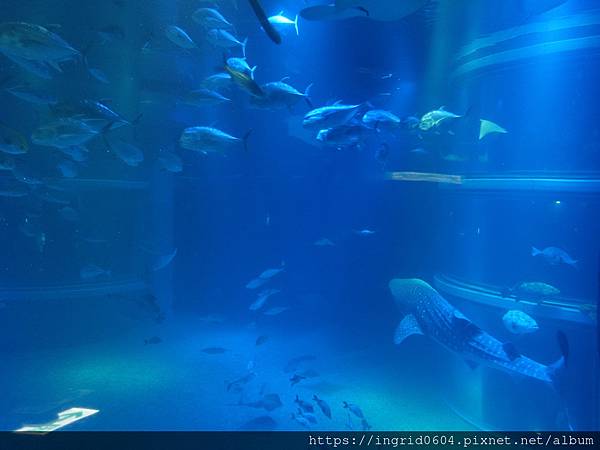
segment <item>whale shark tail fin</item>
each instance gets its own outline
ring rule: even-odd
[[[564,372],[568,364],[569,358],[569,344],[566,335],[561,331],[557,331],[557,340],[561,353],[561,357],[557,361],[547,367],[549,377],[552,381],[553,386],[560,394],[560,386],[561,378],[563,378]]]
[[[553,388],[557,393],[561,403],[561,413],[568,429],[573,431],[569,416],[569,411],[565,397],[565,372],[569,362],[569,345],[566,335],[561,331],[557,331],[557,340],[561,353],[561,357],[554,363],[548,366],[548,373]]]

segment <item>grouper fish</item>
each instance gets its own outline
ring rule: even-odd
[[[398,307],[407,314],[397,327],[394,336],[394,343],[399,344],[411,335],[422,334],[430,337],[448,349],[464,358],[467,362],[478,363],[513,374],[521,375],[545,382],[557,388],[557,377],[565,366],[568,356],[568,344],[563,333],[558,332],[558,339],[562,355],[554,364],[546,365],[519,354],[512,344],[505,344],[481,329],[443,298],[439,293],[423,280],[417,279],[394,279],[389,282],[390,290]]]

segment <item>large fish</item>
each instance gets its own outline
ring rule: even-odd
[[[58,69],[58,63],[67,60],[80,56],[80,52],[76,50],[56,34],[41,26],[33,24],[21,22],[9,22],[0,24],[0,52],[18,58],[23,58],[27,60],[40,61],[47,63]]]
[[[348,105],[341,104],[341,102],[334,103],[335,104],[314,109],[308,112],[303,119],[303,124],[304,128],[320,130],[323,129],[331,128],[348,123],[357,115],[361,106],[360,104]]]
[[[427,4],[430,0],[334,0],[331,4],[325,5],[319,5],[308,7],[302,10],[300,14],[304,19],[316,21],[336,20],[340,20],[358,17],[363,17],[380,21],[394,21],[399,20],[417,11]]]
[[[503,343],[481,329],[448,302],[427,283],[419,279],[394,279],[389,282],[389,287],[398,307],[407,314],[398,325],[394,335],[394,343],[399,344],[411,335],[420,334],[428,336],[455,353],[460,355],[470,363],[478,363],[513,374],[521,375],[545,382],[554,386],[559,372],[564,368],[568,354],[568,345],[563,334],[559,332],[559,339],[562,355],[554,364],[548,365],[542,364],[518,353],[512,344]]]

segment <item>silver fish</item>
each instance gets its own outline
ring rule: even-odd
[[[58,62],[68,60],[80,56],[80,53],[71,46],[56,34],[41,26],[22,22],[7,22],[0,24],[0,52],[29,60],[42,61],[57,67]]]
[[[198,47],[195,43],[185,31],[181,28],[177,26],[173,25],[166,26],[165,33],[166,37],[173,43],[178,46],[185,49],[192,49]]]
[[[242,143],[246,149],[249,132],[242,138],[237,138],[213,127],[197,126],[187,128],[183,131],[179,142],[182,148],[204,153],[213,152],[220,152],[236,144]]]
[[[189,105],[196,106],[201,106],[214,105],[226,102],[230,102],[231,100],[225,97],[216,91],[205,88],[201,88],[190,92],[183,98],[182,103]]]
[[[232,49],[237,47],[241,48],[243,56],[245,56],[246,52],[247,38],[240,42],[237,38],[228,31],[223,29],[210,29],[207,34],[207,39],[213,46],[224,49]]]
[[[60,149],[75,146],[80,146],[86,143],[98,135],[98,131],[92,128],[81,120],[70,118],[62,118],[38,127],[32,134],[32,142],[38,145],[55,147]]]
[[[354,118],[358,112],[361,105],[345,105],[338,102],[333,105],[317,108],[310,111],[303,117],[303,127],[320,130],[336,127],[334,126],[344,125]]]
[[[207,29],[220,29],[233,30],[234,28],[232,24],[228,21],[225,18],[217,9],[213,8],[198,8],[192,15],[192,19],[198,24],[202,26]]]

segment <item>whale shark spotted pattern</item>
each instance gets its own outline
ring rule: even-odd
[[[455,308],[427,283],[419,279],[394,279],[389,282],[389,287],[397,305],[403,311],[408,313],[399,324],[394,335],[394,343],[399,344],[412,334],[422,334],[430,337],[445,347],[472,363],[478,363],[510,373],[522,375],[554,385],[557,372],[564,366],[567,355],[566,345],[562,348],[563,356],[553,365],[545,365],[519,354],[512,344],[504,344],[494,337],[481,329]]]

